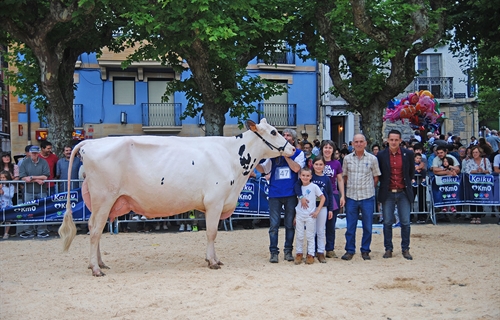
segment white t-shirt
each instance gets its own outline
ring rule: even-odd
[[[442,160],[438,157],[437,156],[433,159],[432,166],[433,167],[441,167],[442,165]],[[448,154],[444,157],[450,157],[453,161],[453,166],[459,166],[460,163],[458,161],[453,155]]]
[[[302,216],[306,215],[310,215],[312,213],[316,210],[316,198],[321,196],[323,193],[317,184],[311,183],[309,185],[301,187],[303,197],[307,199],[308,201],[308,208],[302,208],[301,205],[301,201],[299,201],[299,202],[295,209],[296,209],[296,214]]]

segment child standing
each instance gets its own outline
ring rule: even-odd
[[[333,212],[339,208],[333,194],[333,188],[330,177],[326,176],[324,173],[325,165],[325,161],[322,156],[318,156],[312,161],[313,170],[311,182],[317,185],[320,189],[325,197],[324,206],[321,206],[319,199],[316,199],[316,207],[320,208],[320,212],[316,219],[316,256],[321,263],[326,263],[325,254],[326,232],[325,226],[327,219],[330,220],[333,218]],[[295,187],[295,191],[298,196],[302,196],[301,187],[303,183],[299,180]],[[307,208],[308,204],[307,199],[303,197],[300,201],[299,205],[303,208]]]
[[[14,194],[14,187],[12,184],[8,184],[2,183],[0,186],[0,209],[4,209],[13,205],[12,201]],[[0,172],[0,181],[9,181],[13,180],[10,172],[5,170]],[[9,237],[10,222],[6,222],[5,230],[4,232],[3,239],[8,239]]]
[[[305,167],[300,170],[301,192],[300,200],[296,207],[296,223],[295,227],[296,243],[296,251],[295,264],[299,264],[302,263],[303,256],[304,228],[306,229],[307,239],[307,253],[306,264],[312,264],[314,261],[315,245],[316,223],[316,219],[325,201],[325,197],[319,187],[315,184],[311,183],[312,175],[310,168]],[[301,203],[304,198],[308,205],[305,209]],[[319,206],[316,206],[316,198],[320,198]]]
[[[418,153],[414,154],[415,174],[420,174],[421,184],[423,187],[427,187],[426,180],[427,171],[426,167],[427,167],[424,161],[423,160],[422,154]],[[412,186],[414,187],[418,187],[418,184],[415,178],[413,179],[412,180]]]

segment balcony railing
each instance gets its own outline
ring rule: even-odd
[[[180,118],[182,111],[182,103],[142,103],[142,120],[143,126],[148,127],[165,127],[182,126],[182,122]]]
[[[272,53],[271,59],[267,63],[268,64],[295,64],[295,55],[293,52],[287,51],[283,51],[285,52],[278,52]],[[259,57],[257,62],[260,63],[266,63],[264,59]]]
[[[433,94],[436,99],[453,99],[453,77],[416,77],[413,84],[414,91],[429,90]]]
[[[276,127],[296,127],[296,113],[297,105],[295,104],[264,103],[260,103],[258,106],[259,116],[259,122],[262,118],[266,118],[267,122],[272,125]]]
[[[83,104],[73,104],[73,110],[74,126],[75,128],[79,128],[83,127]],[[40,128],[43,129],[48,128],[48,122],[47,117],[43,116],[40,122]]]

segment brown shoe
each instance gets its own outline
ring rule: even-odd
[[[317,253],[317,257],[319,262],[322,263],[326,263],[326,261],[324,253]]]
[[[387,259],[388,258],[392,258],[392,251],[390,250],[386,250],[383,256],[383,258]]]
[[[352,259],[354,255],[355,254],[353,254],[346,252],[341,258],[342,260],[346,260],[347,261]]]
[[[326,251],[326,258],[338,258],[338,257],[335,252],[336,251],[331,250],[333,251]]]
[[[406,250],[402,251],[402,254],[404,258],[408,260],[412,260],[413,259],[410,253],[409,254],[409,250]]]
[[[314,257],[315,256],[311,255],[308,254],[306,258],[306,262],[304,263],[309,264],[313,264],[314,262]]]
[[[302,263],[303,258],[303,254],[301,253],[298,254],[297,253],[294,261],[295,265],[298,265]]]
[[[362,256],[363,260],[371,260],[369,253],[370,252],[362,252]]]

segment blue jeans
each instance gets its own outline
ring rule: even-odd
[[[295,234],[295,229],[293,225],[293,221],[295,216],[295,208],[298,203],[298,200],[296,196],[289,196],[291,197],[269,198],[269,211],[270,225],[269,232],[270,244],[269,249],[271,253],[279,253],[278,242],[278,235],[281,218],[282,207],[284,207],[284,215],[285,237],[284,251],[285,253],[293,251],[293,242]]]
[[[395,207],[397,204],[399,220],[401,225],[401,239],[402,237],[401,246],[403,251],[409,250],[410,238],[410,218],[411,204],[404,192],[391,193],[383,204],[383,210],[384,224],[383,228],[384,238],[384,244],[385,250],[393,251],[392,234],[393,229],[392,225],[395,221]]]
[[[335,225],[337,217],[338,214],[340,209],[338,209],[333,211],[333,218],[330,220],[327,219],[326,224],[326,240],[325,251],[334,251],[335,237]],[[339,208],[340,208],[340,195],[338,194],[334,194],[334,198],[337,203]]]
[[[356,201],[350,198],[346,198],[346,211],[347,229],[345,234],[346,240],[345,249],[347,253],[354,254],[356,250],[355,244],[356,240],[356,231],[359,211],[360,212],[361,210],[362,218],[363,233],[361,247],[361,252],[371,252],[370,247],[372,236],[372,228],[373,216],[375,205],[375,197]]]

